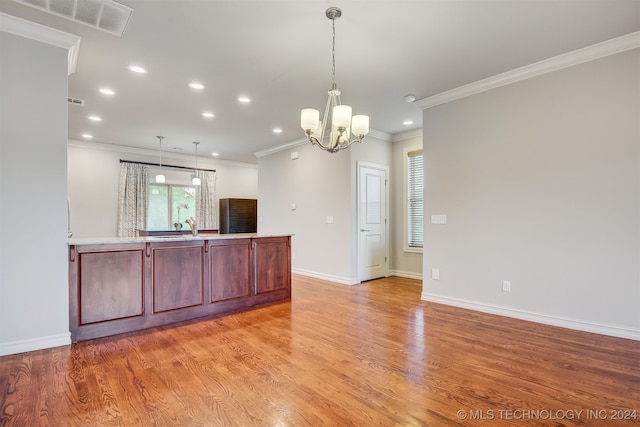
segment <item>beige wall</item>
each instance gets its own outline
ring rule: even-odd
[[[391,255],[391,264],[392,274],[411,278],[422,279],[422,270],[423,258],[422,253],[405,251],[406,210],[404,206],[406,202],[405,195],[406,188],[405,183],[405,150],[416,147],[422,147],[422,129],[393,136],[393,151],[393,156],[391,186],[392,209],[391,214],[391,232],[392,236]]]
[[[425,235],[423,298],[461,305],[565,324],[573,322],[581,328],[640,338],[640,138],[639,123],[640,53],[635,49],[450,102],[424,111],[425,182],[426,218],[433,214],[448,214],[448,225],[426,224]],[[429,271],[439,267],[441,280],[431,280]],[[502,280],[511,280],[512,292],[502,292]]]

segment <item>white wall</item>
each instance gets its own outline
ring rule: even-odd
[[[391,255],[391,271],[393,275],[418,279],[422,279],[422,270],[423,258],[422,253],[410,252],[405,252],[405,229],[406,225],[405,196],[406,187],[405,182],[405,150],[411,148],[422,147],[422,129],[398,134],[393,136],[393,156],[391,186],[392,209],[391,214],[391,232],[392,236]]]
[[[71,140],[68,146],[68,177],[71,229],[74,237],[116,237],[117,231],[118,194],[120,159],[124,160],[159,163],[158,152],[108,144],[99,144]],[[257,171],[257,165],[222,161],[199,157],[198,164],[199,168],[216,170],[216,198],[258,198]],[[193,156],[169,153],[163,153],[163,164],[190,167],[194,167],[195,162]],[[163,168],[163,172],[167,178],[167,183],[182,184],[189,184],[191,172],[177,169]],[[151,167],[151,176],[155,176],[158,169]]]
[[[0,31],[0,206],[0,355],[71,343],[69,330],[66,203],[67,77],[67,50]]]
[[[351,194],[349,152],[341,152],[330,154],[306,144],[287,150],[278,152],[258,159],[259,180],[258,185],[258,232],[263,233],[292,233],[292,270],[305,274],[316,275],[331,280],[347,283],[351,280],[351,221],[350,198]],[[334,224],[326,224],[326,216],[333,216]],[[298,152],[298,159],[291,160],[291,152]],[[292,210],[290,204],[296,204],[296,209]]]
[[[283,151],[279,151],[259,158],[258,209],[259,218],[258,231],[262,233],[293,233],[292,244],[292,267],[295,272],[346,284],[358,283],[357,269],[356,194],[357,161],[364,161],[389,166],[391,162],[391,150],[389,141],[369,135],[362,144],[352,145],[350,149],[331,154],[305,143]],[[327,216],[332,216],[334,221],[331,225],[326,222]],[[290,159],[293,152],[299,153],[296,160]],[[292,203],[296,205],[295,211],[289,207]]]
[[[446,226],[425,224],[424,272],[439,267],[441,279],[436,281],[424,276],[423,298],[562,325],[640,339],[640,66],[640,52],[635,49],[450,102],[424,111],[425,182],[426,218],[433,214],[447,214],[449,222]],[[502,280],[511,280],[512,292],[502,292]]]

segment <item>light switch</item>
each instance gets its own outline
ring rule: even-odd
[[[439,280],[440,278],[440,273],[438,268],[432,268],[431,271],[431,278],[434,280]]]
[[[290,205],[290,209],[292,210],[296,210],[296,205],[295,203],[291,203]]]
[[[332,224],[334,223],[334,219],[333,216],[327,216],[326,219],[326,223],[328,224]]]
[[[432,215],[431,218],[431,223],[434,224],[444,225],[447,224],[447,215]]]
[[[298,159],[299,155],[299,153],[297,152],[292,152],[291,155],[291,160],[293,160]]]

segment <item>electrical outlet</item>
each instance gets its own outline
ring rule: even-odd
[[[506,280],[503,280],[502,285],[502,290],[505,292],[511,292],[511,282]]]
[[[440,278],[440,272],[438,268],[432,268],[431,271],[431,278],[434,280],[439,280]]]

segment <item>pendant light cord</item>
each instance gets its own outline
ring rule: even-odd
[[[160,159],[159,166],[160,164],[160,169],[162,169],[162,139],[165,137],[161,136],[157,136],[158,140],[159,138],[160,150]]]

